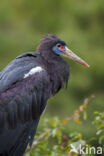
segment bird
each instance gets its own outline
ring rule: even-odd
[[[14,59],[4,70],[0,72],[0,156],[23,156],[27,147],[27,145],[32,146],[33,141],[39,121],[42,114],[47,104],[48,99],[52,96],[59,92],[60,89],[67,85],[70,73],[70,66],[68,62],[63,59],[64,56],[75,61],[87,67],[90,67],[87,63],[75,54],[68,48],[66,43],[61,39],[55,35],[51,34],[48,34],[43,36],[38,47],[37,46],[36,52],[27,52],[22,54]]]

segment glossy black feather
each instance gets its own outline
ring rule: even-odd
[[[28,143],[31,145],[33,140],[40,117],[42,113],[45,108],[47,101],[50,96],[55,94],[68,82],[69,72],[69,66],[66,61],[65,61],[59,56],[55,55],[52,51],[52,46],[58,42],[65,44],[64,42],[55,36],[49,35],[44,37],[39,46],[36,53],[30,52],[23,54],[19,56],[8,65],[0,74],[0,154],[11,156],[22,156],[26,148]],[[29,76],[25,78],[24,76],[33,68],[37,67],[41,67],[42,71]]]

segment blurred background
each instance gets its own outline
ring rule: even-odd
[[[90,64],[91,67],[88,69],[72,61],[69,61],[71,66],[71,74],[67,90],[63,89],[55,96],[51,98],[48,102],[47,108],[44,114],[41,118],[40,127],[42,121],[44,117],[58,116],[61,118],[63,118],[71,115],[76,108],[82,103],[85,98],[93,94],[96,96],[89,104],[87,109],[88,111],[88,117],[86,121],[84,121],[83,125],[77,125],[70,122],[66,131],[66,133],[70,133],[70,131],[75,130],[82,132],[83,136],[86,138],[93,136],[95,133],[95,128],[89,124],[92,120],[94,111],[104,111],[104,0],[65,0],[67,1],[55,0],[50,1],[48,0],[43,1],[41,0],[36,1],[34,0],[20,0],[16,1],[12,0],[1,0],[0,3],[0,71],[11,61],[18,55],[25,52],[30,51],[35,51],[38,44],[39,44],[40,40],[44,34],[55,34],[64,40],[67,44],[70,49]]]

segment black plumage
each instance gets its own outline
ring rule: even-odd
[[[52,48],[59,43],[65,47],[66,45],[64,41],[53,35],[46,35],[42,39],[38,48],[37,49],[36,53],[30,52],[23,54],[19,56],[8,65],[0,74],[0,155],[7,156],[22,156],[28,144],[31,146],[36,130],[40,117],[46,105],[47,101],[50,96],[55,94],[68,82],[69,72],[69,66],[67,62],[62,59],[59,55],[53,52]]]

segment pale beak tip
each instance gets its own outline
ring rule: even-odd
[[[86,63],[85,66],[89,68],[90,66],[90,65]]]
[[[91,66],[88,64],[85,66],[89,68]]]
[[[81,62],[81,64],[89,68],[91,66],[88,64],[84,61],[85,62]]]

